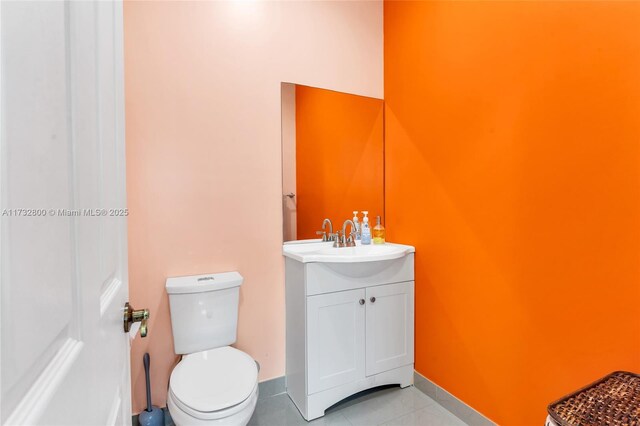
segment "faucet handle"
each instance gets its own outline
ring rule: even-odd
[[[356,245],[356,232],[354,231],[352,231],[346,241],[346,247],[355,247]]]
[[[334,238],[334,242],[333,247],[336,248],[343,247],[344,245],[343,240],[344,236],[341,236],[341,231],[339,230],[338,229],[334,235],[333,233]]]
[[[324,242],[329,241],[327,235],[326,231],[316,231],[316,235],[322,235],[322,241]]]

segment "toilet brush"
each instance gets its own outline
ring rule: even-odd
[[[149,368],[150,366],[150,358],[149,353],[144,353],[143,360],[145,370],[146,382],[146,386],[147,408],[140,413],[138,417],[139,424],[142,426],[164,426],[164,413],[162,409],[152,405],[151,399],[150,380]]]

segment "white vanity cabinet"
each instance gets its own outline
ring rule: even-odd
[[[311,296],[307,298],[307,328],[306,332],[308,357],[307,362],[308,393],[312,394],[352,382],[365,377],[365,306],[364,301],[365,289],[359,289]]]
[[[370,287],[366,289],[366,350],[366,376],[377,374],[414,363],[414,281]]]
[[[311,420],[322,416],[327,408],[348,396],[368,388],[388,384],[399,384],[403,387],[413,384],[414,340],[414,255],[413,251],[400,258],[379,261],[350,263],[311,262],[307,263],[285,257],[286,289],[286,380],[287,392],[305,418]]]

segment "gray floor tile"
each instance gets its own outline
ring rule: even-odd
[[[328,412],[322,417],[314,420],[308,423],[309,425],[320,426],[351,426],[351,424],[345,416],[341,413],[337,411]]]
[[[253,415],[248,424],[250,426],[293,426],[302,425],[306,423],[293,404],[289,404],[288,397],[282,399],[282,395],[276,396],[259,401]]]
[[[258,414],[254,413],[248,424],[250,426],[300,426],[305,424],[306,422],[299,413],[286,409],[284,410],[262,414]]]
[[[253,415],[249,422],[249,426],[273,426],[280,425],[287,426],[302,425],[306,423],[287,394],[281,394],[275,396],[259,400]]]
[[[368,426],[381,424],[413,412],[419,409],[436,404],[435,401],[413,387],[409,387],[404,389],[393,388],[370,394],[361,400],[356,400],[353,404],[337,411],[342,413],[353,426]]]
[[[284,377],[285,376],[273,379],[259,383],[259,399],[263,399],[280,394],[285,393],[285,379]]]
[[[474,426],[495,426],[494,423],[484,417],[467,405],[448,392],[441,388],[437,389],[435,400],[438,404],[464,421],[466,424]]]
[[[308,423],[301,415],[294,404],[285,393],[259,401],[256,407],[254,414],[249,422],[249,426],[300,426],[304,425],[325,426],[350,426],[349,422],[342,414],[335,411],[329,411],[325,416]]]
[[[327,410],[326,415],[311,422],[306,422],[286,393],[259,400],[253,416],[249,422],[250,426],[371,426],[384,424],[386,426],[402,425],[419,426],[465,426],[464,422],[441,406],[435,401],[414,387],[402,389],[398,387],[389,387],[363,392],[347,399]]]
[[[384,423],[384,426],[465,426],[465,423],[457,417],[437,404],[433,404],[400,417],[396,418]]]
[[[290,405],[294,405],[287,394],[280,394],[270,397],[258,400],[256,407],[254,411],[254,416],[263,417],[269,414],[283,412],[287,410]]]

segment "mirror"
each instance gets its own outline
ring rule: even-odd
[[[344,221],[353,217],[353,211],[358,209],[361,220],[363,210],[368,210],[369,223],[373,228],[377,215],[383,216],[384,200],[384,106],[383,100],[283,82],[282,89],[283,216],[284,241],[322,238],[316,233],[322,229],[323,219],[328,218],[333,222],[333,230],[341,229]]]

